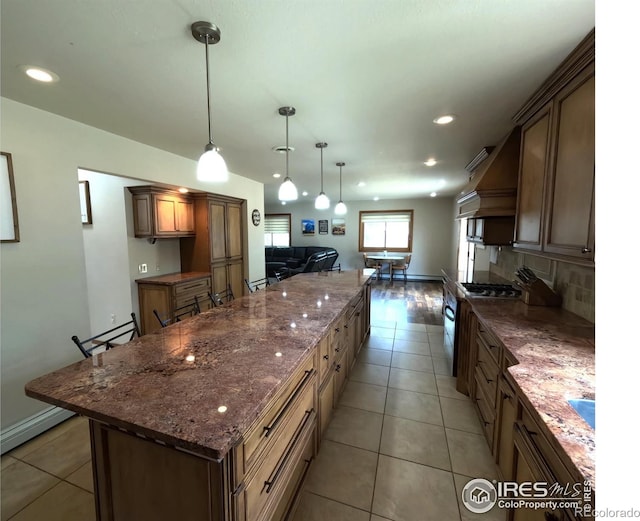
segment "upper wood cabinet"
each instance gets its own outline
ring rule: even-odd
[[[194,204],[192,198],[178,192],[152,186],[127,187],[132,194],[135,238],[171,238],[192,236],[195,232],[194,217]]]
[[[180,249],[182,271],[210,271],[212,275],[212,290],[216,292],[223,291],[230,285],[235,297],[244,295],[244,278],[246,258],[244,251],[245,234],[244,201],[238,199],[209,194],[195,194],[193,198],[195,206],[195,237],[181,239]]]
[[[514,118],[515,123],[522,126],[522,132],[514,248],[543,254],[585,264],[593,264],[595,245],[594,220],[595,136],[595,34],[593,30],[534,95]]]

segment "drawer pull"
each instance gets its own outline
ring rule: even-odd
[[[329,358],[329,355],[323,355],[323,359],[326,360],[330,359]]]
[[[335,369],[336,372],[340,372],[341,366],[342,365],[338,364]]]
[[[264,486],[266,487],[265,492],[268,494],[271,490],[275,484],[278,478],[282,472],[295,446],[297,441],[307,422],[310,416],[314,411],[313,407],[311,410],[305,411],[305,415],[300,427],[299,427],[298,431],[294,437],[291,441],[288,448],[283,457],[278,467],[272,477],[270,481],[265,481]]]
[[[583,247],[581,251],[584,255],[584,253],[590,253],[593,251],[589,248],[587,247]]]
[[[340,332],[340,328],[335,328],[335,332],[338,333]]]
[[[335,350],[336,353],[339,353],[340,351],[340,347],[336,347]]]
[[[493,381],[492,379],[488,379],[487,377],[486,381],[488,385],[489,384],[493,382]]]
[[[290,405],[291,405],[306,383],[315,372],[312,370],[306,370],[305,375],[289,398],[277,416],[270,425],[262,427],[264,432],[265,432],[264,436],[268,437],[271,433],[274,430],[285,415]]]

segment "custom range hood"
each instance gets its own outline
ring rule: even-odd
[[[466,169],[471,172],[470,181],[460,193],[457,200],[459,206],[457,218],[475,218],[515,216],[521,134],[520,127],[515,127],[507,137],[494,149],[490,147],[485,148],[467,165]]]

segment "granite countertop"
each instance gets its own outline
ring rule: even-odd
[[[179,283],[210,277],[212,273],[206,272],[179,272],[168,274],[148,277],[137,279],[134,282],[141,283],[156,284],[173,285]]]
[[[564,463],[578,472],[595,487],[595,432],[578,414],[568,402],[568,398],[584,398],[595,399],[595,325],[575,314],[557,307],[529,306],[517,298],[472,297],[463,290],[459,283],[472,280],[462,272],[452,269],[442,269],[443,276],[459,290],[457,296],[468,301],[476,314],[494,333],[518,363],[507,369],[522,392],[520,394],[525,399],[555,440],[557,452],[567,454]],[[512,284],[511,282],[487,271],[473,272],[472,282]]]
[[[109,351],[81,361],[28,382],[25,387],[26,395],[109,424],[218,460],[237,444],[282,384],[311,353],[319,341],[370,277],[374,270],[364,270],[300,274],[247,296],[236,299],[227,306],[215,308],[132,341]],[[226,412],[218,412],[221,406],[226,406]]]
[[[518,363],[508,368],[523,397],[552,435],[558,452],[566,454],[565,463],[595,487],[595,432],[568,403],[569,398],[595,398],[595,325],[573,313],[559,308],[526,305],[519,299],[506,299],[478,298],[469,300],[475,313],[494,333]]]

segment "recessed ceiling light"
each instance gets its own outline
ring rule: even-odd
[[[376,195],[373,199],[374,201],[378,201],[379,199],[378,195],[377,197]]]
[[[181,193],[187,193],[190,191],[186,188],[182,187],[177,190]]]
[[[274,173],[273,176],[275,178],[280,178],[281,176],[281,174],[279,173]]]
[[[30,66],[23,66],[22,68],[25,73],[31,78],[41,82],[47,83],[51,83],[59,81],[59,76],[53,72],[43,68]]]
[[[281,201],[281,203],[283,206],[286,205],[286,201]]]
[[[430,196],[432,197],[436,197],[437,195],[437,193],[435,192],[431,192]]]
[[[441,125],[445,125],[450,123],[456,119],[456,116],[452,114],[447,114],[449,115],[444,115],[434,119],[434,123]]]
[[[423,163],[427,166],[433,166],[438,163],[437,162],[434,158],[429,158],[428,160]]]
[[[307,191],[303,191],[302,194],[302,196],[308,196],[308,192]]]
[[[360,181],[357,186],[359,187],[363,187],[367,185],[366,184],[364,181]]]

